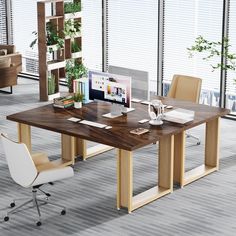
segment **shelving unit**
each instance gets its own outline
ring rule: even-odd
[[[46,0],[37,2],[38,22],[38,43],[39,61],[39,65],[40,101],[47,101],[60,96],[59,87],[59,80],[65,81],[65,69],[66,61],[72,58],[78,60],[82,63],[82,52],[73,53],[72,50],[73,49],[72,44],[77,44],[76,48],[82,48],[81,32],[71,37],[64,35],[64,28],[67,21],[69,21],[73,24],[77,22],[81,23],[81,19],[82,17],[81,12],[79,12],[64,14],[64,0]],[[48,29],[49,27],[53,28],[58,36],[63,42],[63,47],[58,48],[58,45],[48,45]],[[48,92],[48,77],[52,75],[55,77],[55,94],[49,95]],[[51,12],[55,13],[51,15],[46,15],[47,7],[51,8]]]

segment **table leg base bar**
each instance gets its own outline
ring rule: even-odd
[[[86,152],[86,156],[83,159],[85,160],[90,157],[93,157],[94,156],[113,149],[115,148],[107,145],[99,144],[98,144],[92,147],[87,148]]]
[[[218,170],[218,167],[214,167],[205,165],[204,164],[191,170],[185,173],[183,183],[182,182],[181,187],[186,185],[207,175],[213,172]]]
[[[157,199],[162,197],[167,194],[171,193],[173,191],[170,189],[164,188],[157,186],[154,187],[143,192],[133,197],[132,198],[132,205],[130,211],[131,212],[136,209],[141,207]]]

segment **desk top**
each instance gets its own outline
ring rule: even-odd
[[[125,115],[111,119],[102,117],[103,114],[110,112],[111,104],[104,102],[94,102],[84,105],[82,109],[67,108],[67,109],[56,108],[51,104],[37,108],[21,112],[7,116],[7,119],[17,122],[65,134],[100,143],[112,146],[118,148],[130,151],[140,148],[160,140],[163,136],[175,134],[196,126],[221,116],[228,114],[230,111],[226,109],[197,104],[190,102],[180,101],[173,99],[158,97],[164,104],[171,105],[175,108],[182,108],[195,111],[195,117],[193,121],[183,125],[165,121],[163,125],[159,126],[151,126],[148,122],[143,124],[139,124],[138,121],[144,119],[150,119],[148,115],[148,106],[138,103],[134,103],[132,104],[135,110]],[[66,120],[71,117],[74,117],[105,124],[113,127],[110,129],[103,129],[73,122]],[[130,131],[139,127],[148,128],[150,132],[140,135],[130,134]]]

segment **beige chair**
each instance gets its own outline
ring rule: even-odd
[[[4,55],[0,53],[0,59],[9,58],[11,59],[11,63],[15,66],[16,66],[17,74],[21,72],[22,70],[22,56],[21,54],[16,52],[16,47],[13,45],[1,45],[0,43],[0,51],[5,51],[6,53],[6,55]]]
[[[168,91],[167,97],[186,101],[190,101],[196,103],[200,102],[199,101],[201,89],[202,80],[200,78],[183,75],[174,75],[169,92]],[[200,139],[188,133],[187,132],[187,137],[190,137],[196,140],[197,140],[197,145],[200,145]]]
[[[44,184],[72,177],[74,174],[72,167],[57,167],[53,165],[45,154],[40,153],[33,155],[29,153],[28,149],[24,143],[18,143],[8,139],[5,135],[1,134],[0,136],[2,141],[4,151],[8,166],[12,179],[19,185],[25,188],[31,188],[32,194],[32,198],[23,203],[15,208],[15,203],[14,199],[10,205],[13,209],[9,211],[5,217],[4,216],[4,221],[8,221],[11,214],[16,213],[19,209],[28,204],[32,204],[37,210],[39,218],[36,223],[37,227],[41,225],[41,215],[39,206],[42,204],[50,204],[57,207],[61,208],[61,215],[67,214],[64,206],[49,201],[50,194],[43,191],[40,187]],[[43,198],[36,194],[38,190],[44,193]]]
[[[0,90],[0,92],[7,93],[12,93],[12,86],[13,86],[17,84],[17,76],[22,70],[22,58],[21,54],[15,52],[15,46],[13,45],[0,45],[0,88],[10,87],[10,92],[4,90]]]

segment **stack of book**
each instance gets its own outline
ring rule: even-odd
[[[74,101],[72,97],[73,96],[69,96],[65,97],[62,97],[56,98],[52,101],[54,102],[53,105],[55,107],[62,108],[66,108],[70,107],[74,105]]]

